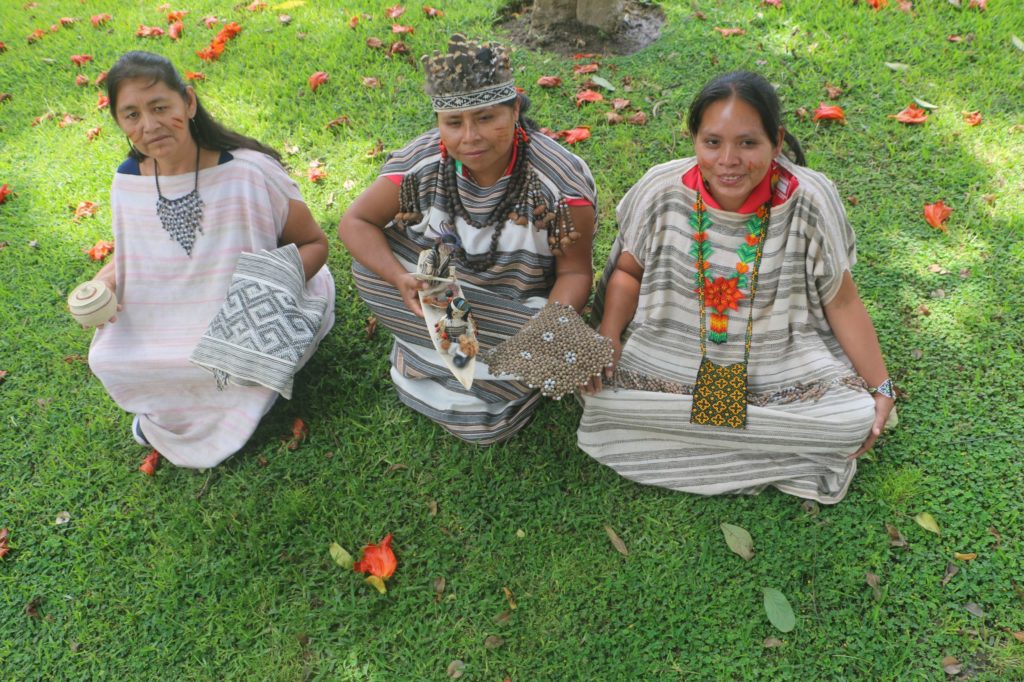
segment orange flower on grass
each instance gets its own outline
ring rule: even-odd
[[[384,582],[393,575],[397,567],[397,560],[391,548],[393,536],[389,532],[378,545],[368,544],[363,549],[363,558],[353,564],[353,571],[371,574],[365,579],[383,594],[386,590]]]
[[[952,209],[939,200],[936,203],[924,205],[924,216],[929,225],[944,232],[948,229],[943,223],[948,219],[952,213]]]
[[[142,464],[140,466],[138,470],[148,476],[154,476],[159,462],[160,454],[154,449],[146,456]]]
[[[0,204],[5,204],[9,196],[13,193],[10,189],[7,183],[3,183],[5,184],[0,185]]]
[[[822,102],[819,102],[819,106],[815,110],[813,114],[812,121],[817,122],[821,120],[835,120],[844,126],[846,123],[845,113],[841,107],[837,105],[826,105]]]
[[[88,254],[91,259],[95,261],[103,261],[114,249],[114,243],[109,241],[102,240],[95,242],[94,246],[88,249],[83,249],[83,252]]]
[[[324,71],[317,71],[308,77],[308,83],[311,90],[315,92],[318,88],[321,85],[329,80],[329,74]]]
[[[720,275],[713,281],[709,279],[705,280],[704,292],[705,306],[716,309],[719,313],[724,313],[727,309],[738,310],[737,302],[746,297],[737,287],[738,278],[727,279]]]
[[[921,124],[925,122],[928,117],[927,113],[924,109],[917,107],[914,103],[910,103],[907,107],[895,115],[889,115],[888,118],[894,118],[900,122],[907,124]]]
[[[980,111],[975,111],[971,112],[967,111],[963,111],[962,114],[964,122],[968,125],[973,127],[978,125],[982,122],[982,117]]]

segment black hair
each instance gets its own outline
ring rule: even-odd
[[[158,54],[142,51],[130,51],[121,56],[108,73],[106,83],[112,117],[117,121],[117,103],[119,86],[123,81],[131,79],[149,79],[152,83],[161,82],[176,92],[187,101],[187,85],[169,60]],[[281,163],[281,156],[276,150],[254,139],[228,129],[216,121],[205,109],[196,94],[196,112],[189,125],[190,133],[199,147],[216,151],[228,151],[240,148],[251,149],[269,155]],[[132,145],[128,155],[140,162],[147,158]]]
[[[707,83],[694,99],[690,106],[687,123],[691,136],[695,139],[705,111],[712,104],[717,101],[738,97],[751,106],[758,112],[768,138],[774,143],[782,126],[779,100],[774,88],[763,76],[749,71],[733,71],[719,76]],[[798,140],[790,133],[784,129],[784,141],[794,153],[796,163],[802,166],[806,166],[806,159]]]

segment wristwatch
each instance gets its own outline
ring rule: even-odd
[[[891,378],[886,378],[883,382],[876,387],[872,388],[868,388],[868,392],[872,395],[877,393],[894,400],[896,399],[895,388]]]

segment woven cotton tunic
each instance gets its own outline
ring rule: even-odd
[[[377,317],[396,336],[391,355],[391,375],[401,401],[464,440],[485,444],[508,438],[526,425],[541,396],[521,382],[491,376],[485,363],[478,358],[472,388],[466,391],[450,372],[431,343],[424,321],[408,311],[395,288],[355,261],[352,271],[361,296]],[[491,348],[518,331],[546,302],[555,279],[555,258],[548,247],[547,232],[506,221],[497,246],[495,264],[479,273],[456,262],[456,274],[476,320],[481,350]],[[477,228],[452,214],[440,186],[439,133],[435,128],[388,157],[380,175],[393,178],[415,173],[418,181],[417,209],[424,215],[421,223],[402,229],[390,222],[383,231],[394,254],[406,269],[413,272],[421,250],[431,247],[443,231],[455,231],[469,255],[488,253],[494,227]],[[533,134],[529,147],[529,170],[537,175],[547,205],[553,209],[563,200],[581,200],[596,207],[596,188],[586,163],[543,135]],[[476,222],[483,222],[500,202],[511,179],[507,174],[491,187],[480,187],[467,177],[457,176],[457,185],[463,205]]]
[[[203,203],[202,232],[197,235],[191,256],[165,232],[156,214],[157,193],[153,177],[127,173],[127,161],[115,176],[111,191],[117,295],[123,307],[116,322],[96,331],[89,351],[89,366],[121,409],[140,415],[143,433],[154,448],[175,465],[189,467],[212,467],[243,447],[279,394],[263,386],[246,387],[231,385],[221,392],[212,373],[189,362],[189,355],[224,302],[239,254],[276,249],[289,212],[288,200],[302,200],[297,185],[273,158],[252,150],[240,149],[221,154],[221,164],[199,171],[198,190]],[[309,357],[334,321],[334,282],[326,265],[305,284],[310,295],[325,297],[329,303],[321,328],[305,359]],[[195,174],[160,176],[161,193],[173,200],[193,189]]]
[[[844,498],[857,464],[847,459],[866,439],[874,418],[874,402],[853,370],[827,322],[823,307],[837,295],[844,274],[855,262],[854,235],[834,185],[825,176],[780,157],[775,161],[798,181],[795,191],[771,212],[756,295],[749,366],[747,427],[741,430],[689,423],[693,385],[700,363],[698,302],[695,290],[696,258],[690,253],[694,233],[689,223],[697,193],[680,180],[697,163],[693,157],[654,166],[627,194],[616,209],[620,230],[599,288],[597,306],[599,313],[605,287],[620,252],[630,252],[644,268],[637,311],[626,331],[616,381],[595,396],[584,396],[584,412],[578,432],[579,446],[595,459],[636,482],[701,494],[756,493],[770,485],[787,493],[831,504]],[[711,279],[734,272],[737,250],[746,238],[749,216],[708,207]],[[708,358],[721,366],[741,362],[750,302],[748,286],[737,311],[729,311],[728,340],[721,344],[707,342]]]

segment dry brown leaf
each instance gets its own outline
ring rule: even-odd
[[[406,470],[410,467],[402,463],[395,463],[388,467],[389,468],[385,471],[385,475],[391,474],[401,470]]]
[[[1024,631],[1011,631],[1010,633],[1014,638],[1023,643],[1024,643]]]
[[[971,561],[977,558],[977,554],[973,552],[966,553],[954,552],[954,559],[961,561]]]
[[[438,504],[435,500],[431,499],[428,503],[428,512],[429,516],[434,517],[438,514]]]
[[[371,149],[367,151],[366,156],[372,158],[380,155],[384,150],[384,144],[382,141],[378,140],[375,145]]]
[[[941,664],[946,674],[950,676],[958,675],[962,669],[962,664],[959,660],[952,656],[947,656],[942,659]]]
[[[40,619],[40,615],[38,608],[42,602],[42,597],[37,596],[29,600],[24,607],[24,614],[32,618]]]
[[[517,604],[513,594],[507,586],[503,586],[502,590],[508,603],[510,610],[517,610]]]
[[[624,122],[624,117],[614,111],[610,111],[605,113],[606,122],[610,125],[620,124]]]
[[[465,666],[463,661],[456,659],[449,664],[446,670],[448,677],[452,679],[458,679],[464,674]]]
[[[948,562],[942,579],[941,578],[940,585],[944,588],[949,582],[958,572],[959,568],[956,564],[952,562]]]
[[[924,304],[920,304],[917,309],[917,313],[923,316],[927,316],[931,314],[930,308]]]
[[[825,86],[826,92],[829,98],[833,100],[839,98],[843,93],[843,89],[837,86],[834,86],[827,82],[826,82]]]
[[[964,605],[964,609],[969,613],[974,616],[980,618],[984,618],[985,614],[984,610],[976,603],[970,602]]]
[[[1001,536],[994,526],[990,526],[987,530],[994,537],[996,542],[995,547],[999,547],[1001,543]],[[961,276],[963,276],[963,271],[961,271]],[[968,271],[967,271],[969,276],[969,269]]]
[[[375,315],[371,315],[367,320],[366,324],[365,329],[366,338],[373,338],[375,334],[377,329],[378,321]]]
[[[880,578],[875,574],[869,572],[865,573],[866,583],[872,588],[873,596],[876,601],[881,601],[882,597],[880,587]]]
[[[604,528],[614,548],[621,554],[625,556],[629,555],[627,547],[611,526],[605,524]]]
[[[435,595],[435,601],[440,601],[444,593],[446,586],[446,580],[443,576],[435,578],[432,582],[432,587],[434,591]]]
[[[892,524],[886,523],[885,526],[886,531],[890,539],[890,547],[907,548],[908,544],[901,532]]]
[[[500,647],[504,644],[504,640],[499,636],[495,635],[491,635],[486,637],[483,643],[485,648],[491,650],[496,649]]]
[[[507,622],[511,619],[511,610],[506,610],[496,615],[493,620],[497,624],[503,624]]]
[[[764,638],[763,645],[766,648],[772,648],[779,647],[783,646],[783,642],[776,638],[772,637]]]

